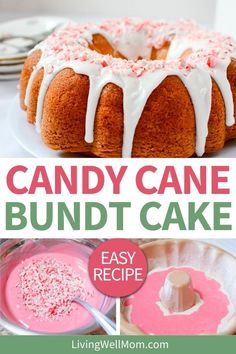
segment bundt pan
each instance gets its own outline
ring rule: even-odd
[[[191,240],[158,240],[140,246],[148,259],[149,273],[155,269],[167,269],[171,267],[190,267],[203,272],[209,277],[214,279],[220,283],[230,302],[228,309],[230,308],[230,317],[221,322],[220,331],[218,329],[217,333],[205,333],[208,334],[229,335],[236,334],[236,258],[225,251],[215,246],[203,242]],[[126,299],[123,299],[121,306],[121,333],[124,335],[146,335],[137,325],[128,321],[130,310],[129,306],[125,306]],[[149,316],[147,312],[145,316]]]

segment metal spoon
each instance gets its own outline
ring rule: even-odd
[[[91,305],[85,301],[82,300],[78,297],[76,297],[73,301],[80,304],[81,305],[93,316],[100,325],[106,332],[109,335],[115,335],[116,333],[116,324],[110,319],[98,310]]]

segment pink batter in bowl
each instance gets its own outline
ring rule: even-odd
[[[96,322],[86,309],[77,303],[73,302],[74,298],[78,296],[83,300],[87,301],[106,315],[110,315],[115,307],[115,300],[100,293],[90,282],[87,267],[89,257],[93,250],[101,241],[98,240],[7,240],[0,246],[0,324],[7,329],[16,334],[86,334],[97,328]]]
[[[158,240],[141,246],[148,260],[149,272],[145,283],[137,292],[124,300],[122,304],[121,319],[121,334],[181,335],[236,334],[236,258],[221,249],[203,242],[187,240]],[[192,291],[195,297],[194,303],[183,310],[185,294],[192,295]],[[164,301],[163,293],[169,301]],[[184,285],[181,292],[181,280]]]

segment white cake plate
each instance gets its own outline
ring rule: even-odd
[[[17,141],[25,150],[31,154],[36,157],[85,157],[84,155],[72,153],[68,154],[61,151],[55,151],[46,146],[43,142],[40,135],[36,130],[34,125],[28,123],[26,117],[26,113],[22,111],[19,105],[19,99],[18,94],[14,99],[10,108],[9,109],[8,120],[11,132]],[[226,144],[226,146],[220,151],[214,154],[212,154],[208,157],[223,158],[236,158],[236,142],[235,140]]]

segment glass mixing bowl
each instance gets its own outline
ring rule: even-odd
[[[88,261],[90,255],[93,251],[103,240],[93,239],[79,239],[75,240],[69,239],[64,240],[54,239],[10,239],[1,241],[0,248],[0,295],[1,299],[0,304],[0,325],[13,334],[22,335],[49,335],[47,334],[55,335],[62,334],[66,335],[75,334],[81,335],[90,333],[99,328],[99,326],[93,318],[87,325],[69,332],[51,333],[45,333],[32,331],[28,329],[22,324],[20,322],[16,322],[12,320],[7,312],[4,308],[4,281],[1,279],[7,279],[9,272],[9,266],[14,266],[18,264],[20,255],[29,256],[36,255],[40,246],[49,248],[54,246],[63,242],[75,244],[75,247],[79,247],[83,252],[84,259]],[[110,317],[115,315],[116,299],[104,295],[104,299],[100,309],[101,312]]]

